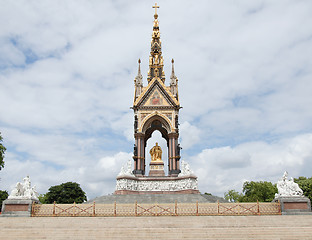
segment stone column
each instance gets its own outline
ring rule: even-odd
[[[172,147],[173,149],[172,145],[173,147],[172,143],[172,139],[173,139],[171,135],[169,136],[168,145],[168,170],[169,176],[172,169],[172,161],[173,163],[172,155],[173,157],[172,152]]]
[[[135,162],[134,167],[133,173],[136,175],[143,176],[145,173],[145,153],[144,134],[140,133],[135,133],[135,137],[137,149],[137,156],[134,156],[133,158]]]
[[[170,133],[169,136],[169,175],[172,176],[176,176],[181,172],[180,169],[179,162],[180,156],[177,155],[178,139],[178,133]]]

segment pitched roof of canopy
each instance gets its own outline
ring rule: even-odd
[[[166,99],[169,104],[170,105],[174,107],[180,107],[180,103],[179,102],[173,95],[169,90],[169,87],[166,87],[164,83],[158,78],[154,77],[149,83],[147,87],[145,87],[143,91],[140,95],[134,102],[133,107],[136,108],[144,105],[145,101],[148,100],[149,97],[152,92],[158,87],[160,91],[160,94]]]

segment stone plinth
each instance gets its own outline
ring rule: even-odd
[[[32,206],[33,203],[37,203],[40,201],[29,199],[31,200],[25,199],[8,199],[4,201],[3,200],[2,209],[2,213],[0,216],[5,217],[29,217],[31,216]]]
[[[152,176],[154,177],[148,176],[143,177],[129,176],[121,176],[117,177],[117,181],[115,194],[188,194],[199,193],[197,179],[197,177],[193,175],[187,175],[189,176],[178,177],[162,176],[164,177],[158,176]]]
[[[165,176],[164,167],[164,162],[162,161],[154,161],[149,163],[150,167],[149,176]]]
[[[291,196],[289,197],[278,197],[274,199],[275,202],[279,201],[281,205],[281,208],[282,214],[294,214],[311,213],[311,203],[309,198],[302,196]]]

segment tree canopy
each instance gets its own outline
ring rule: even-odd
[[[224,194],[224,198],[230,202],[241,202],[241,200],[243,196],[243,194],[238,192],[233,189],[231,190],[230,190]]]
[[[1,135],[1,131],[0,133],[0,171],[4,166],[4,156],[6,149],[3,145],[2,143],[3,139]]]
[[[302,190],[305,196],[309,198],[312,202],[312,177],[308,178],[304,177],[300,177],[298,178],[294,178],[294,180],[299,186]]]
[[[274,185],[270,182],[264,181],[256,182],[252,181],[250,182],[245,182],[243,186],[243,191],[244,195],[242,200],[246,202],[254,202],[258,200],[258,201],[263,202],[270,202],[274,199],[275,195],[278,191],[278,190],[275,184]]]
[[[246,181],[243,185],[242,193],[240,193],[234,190],[230,190],[224,194],[225,198],[226,199],[232,202],[256,202],[257,200],[260,202],[271,202],[274,198],[278,190],[275,184],[274,185],[270,182],[264,181],[256,182],[252,181],[250,182]]]
[[[42,199],[44,199],[44,203],[53,203],[53,202],[66,204],[73,203],[81,203],[88,200],[85,193],[81,188],[79,184],[74,182],[67,182],[59,185],[54,186],[50,187],[48,192],[44,195]]]
[[[0,211],[1,213],[2,203],[2,202],[8,198],[8,193],[9,192],[5,191],[0,190]]]

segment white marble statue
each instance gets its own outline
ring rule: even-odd
[[[31,187],[31,184],[29,176],[28,176],[23,179],[23,183],[18,182],[15,187],[16,188],[12,190],[10,195],[9,195],[8,199],[17,199],[34,200],[38,200],[38,198],[39,194],[37,193],[36,188],[35,186]]]
[[[118,175],[119,176],[134,176],[134,174],[132,172],[132,161],[130,158],[127,163],[123,166],[122,166],[120,171]]]
[[[299,196],[299,197],[303,196],[303,192],[300,188],[298,184],[294,182],[293,178],[290,178],[290,180],[286,179],[288,178],[288,173],[289,172],[285,171],[282,178],[277,182],[278,193],[275,194],[275,198],[280,197],[290,197]]]
[[[120,171],[118,175],[118,176],[122,176],[125,175],[125,171],[124,166],[122,166]]]
[[[190,168],[190,166],[187,162],[182,160],[181,163],[181,173],[178,175],[179,177],[191,175],[193,174],[193,172]]]

